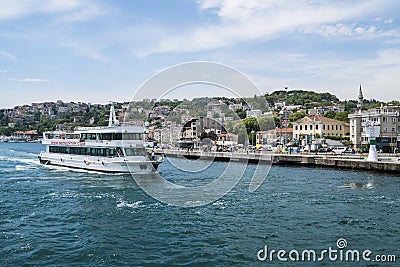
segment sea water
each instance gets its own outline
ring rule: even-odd
[[[138,186],[130,175],[113,175],[42,166],[38,163],[37,154],[45,148],[40,144],[22,144],[0,143],[0,266],[245,266],[264,266],[269,265],[296,266],[301,263],[294,260],[281,261],[276,258],[263,259],[265,246],[270,250],[300,251],[309,250],[338,249],[337,240],[344,239],[347,243],[347,249],[370,250],[376,255],[397,255],[397,263],[388,264],[394,266],[400,264],[400,176],[395,174],[301,167],[288,167],[273,166],[263,184],[253,194],[248,191],[251,174],[256,165],[249,165],[243,178],[232,191],[220,199],[207,205],[193,208],[178,207],[161,203],[149,196]],[[209,181],[227,165],[221,162],[212,163],[204,173],[183,174],[167,161],[159,166],[159,172],[166,178],[178,184],[195,186]],[[322,262],[314,261],[310,265],[341,266],[343,262],[331,261],[326,257]],[[353,266],[363,266],[376,263],[360,261],[349,263]],[[193,160],[192,164],[202,164]]]

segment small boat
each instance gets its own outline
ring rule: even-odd
[[[145,126],[120,125],[116,118],[114,106],[111,106],[109,122],[108,126],[100,127],[78,127],[73,132],[55,131],[43,133],[43,138],[42,142],[46,147],[46,151],[41,152],[38,157],[41,164],[59,166],[108,173],[118,173],[147,174],[156,171],[158,167],[164,160],[164,155],[145,148],[144,143],[144,135],[147,130]]]
[[[26,143],[30,141],[30,137],[21,135],[12,135],[8,140],[8,142],[13,143]]]

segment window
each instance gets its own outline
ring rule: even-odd
[[[307,130],[307,125],[305,125],[305,130]]]
[[[142,140],[142,134],[138,133],[125,133],[127,134],[123,134],[123,139],[126,140]]]
[[[126,156],[145,156],[146,154],[145,149],[143,148],[125,148],[125,152]]]
[[[327,125],[327,130],[330,130],[330,125]]]
[[[392,117],[392,123],[396,123],[397,119],[396,121],[396,117]]]
[[[323,130],[325,130],[325,125],[323,125]]]
[[[388,118],[387,117],[383,117],[383,122],[388,122]]]
[[[310,130],[314,129],[313,128],[313,125],[310,125]]]
[[[300,132],[302,130],[302,126],[300,124]]]
[[[395,132],[397,130],[394,128],[392,128],[392,132]]]
[[[298,130],[298,126],[296,124],[295,128],[296,132]]]
[[[316,126],[316,130],[318,130],[319,126],[318,128],[318,123]]]
[[[111,133],[105,133],[101,134],[101,139],[104,140],[111,140]]]
[[[122,140],[122,133],[113,133],[112,135],[112,139],[115,140]]]

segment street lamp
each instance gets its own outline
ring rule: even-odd
[[[369,118],[366,122],[366,134],[370,139],[370,144],[369,153],[367,159],[367,161],[378,161],[378,156],[376,148],[376,142],[375,129],[375,125],[373,121]]]
[[[285,123],[285,147],[287,144],[287,131],[288,125],[287,110],[287,93],[288,87],[284,87],[286,92],[285,101],[285,114],[284,112],[285,119],[284,117]]]
[[[251,143],[253,147],[254,145],[254,136],[255,132],[253,129],[251,132],[252,136],[251,134]]]

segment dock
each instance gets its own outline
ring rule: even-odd
[[[376,162],[367,161],[364,155],[342,155],[320,154],[290,154],[263,152],[251,152],[247,153],[233,152],[209,152],[197,151],[175,150],[160,150],[156,152],[162,152],[168,157],[186,158],[193,160],[202,159],[207,160],[222,161],[243,162],[256,163],[260,162],[271,163],[277,165],[294,165],[305,166],[328,167],[339,169],[347,169],[373,171],[396,173],[400,174],[400,158],[396,156],[390,157],[382,157]]]

